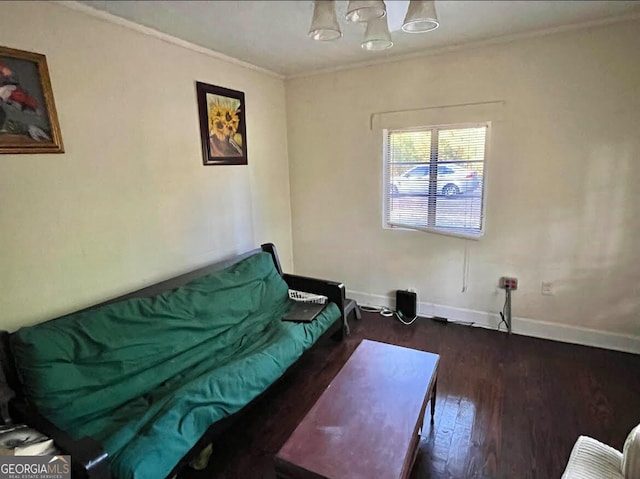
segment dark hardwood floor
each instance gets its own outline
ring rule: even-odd
[[[640,356],[501,333],[451,324],[442,324],[423,319],[407,327],[389,318],[365,313],[359,322],[352,320],[352,334],[342,343],[323,343],[292,367],[272,391],[219,441],[214,444],[214,454],[207,469],[200,471],[184,470],[180,479],[228,478],[251,479],[274,479],[273,456],[339,370],[361,339],[366,338],[441,354],[434,426],[426,420],[412,479],[473,478],[551,479],[561,477],[573,444],[579,435],[589,435],[620,450],[628,433],[640,420]]]

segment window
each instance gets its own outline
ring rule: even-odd
[[[384,130],[384,162],[385,166],[384,221],[386,227],[396,227],[431,231],[477,238],[483,234],[485,145],[488,129],[488,124]]]

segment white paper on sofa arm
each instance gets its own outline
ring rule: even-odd
[[[580,436],[576,442],[571,453],[566,469],[561,479],[625,479],[621,471],[622,457],[622,453],[611,447],[592,438],[584,436]]]

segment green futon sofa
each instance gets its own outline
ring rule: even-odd
[[[18,396],[12,400],[12,415],[21,421],[31,422],[38,416],[42,421],[33,425],[55,435],[60,447],[71,455],[76,477],[127,479],[159,479],[172,476],[197,448],[213,425],[237,413],[274,383],[321,335],[341,329],[344,310],[344,287],[340,284],[282,274],[274,246],[268,244],[221,269],[215,267],[212,274],[182,276],[181,286],[175,289],[172,282],[160,284],[164,292],[150,296],[148,288],[125,298],[22,329],[8,336],[9,351],[4,363],[11,362],[13,371],[4,369]],[[290,286],[327,294],[332,301],[311,324],[280,321],[292,305],[287,293]]]

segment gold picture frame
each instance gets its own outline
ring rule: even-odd
[[[63,153],[64,149],[45,55],[0,46],[0,154],[47,153]]]

